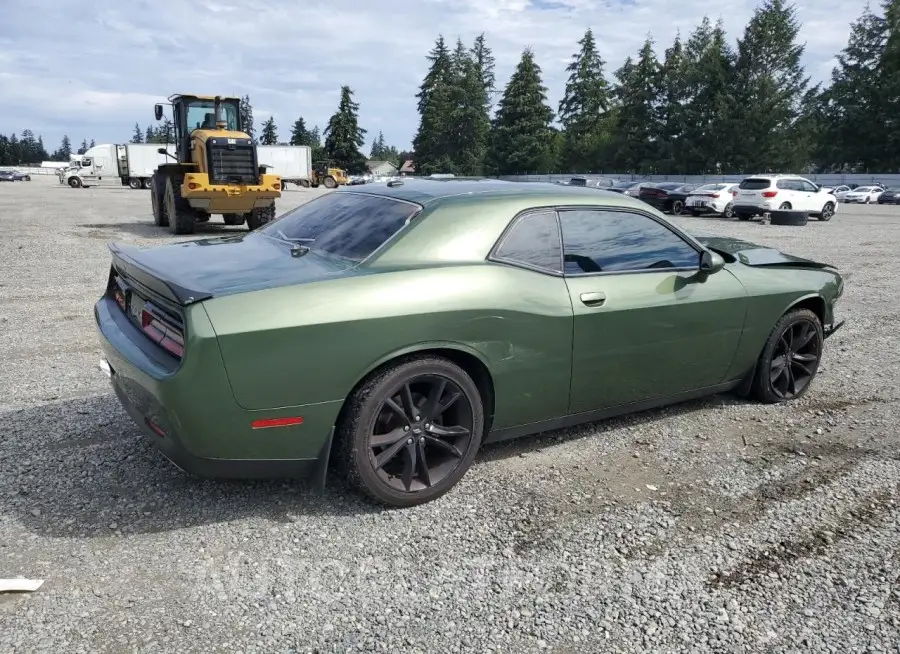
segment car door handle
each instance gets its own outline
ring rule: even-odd
[[[602,306],[606,300],[606,295],[602,292],[589,292],[580,294],[580,299],[583,304],[587,306]]]

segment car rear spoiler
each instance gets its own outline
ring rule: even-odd
[[[107,245],[113,257],[113,264],[116,269],[166,299],[179,305],[184,306],[212,298],[212,293],[199,289],[187,287],[167,277],[165,273],[152,268],[142,261],[141,249],[131,246],[112,242]]]

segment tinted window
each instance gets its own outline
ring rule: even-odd
[[[498,258],[561,273],[562,253],[556,216],[554,212],[542,212],[527,215],[519,219],[500,244],[496,254]]]
[[[365,259],[401,229],[420,207],[388,198],[350,193],[336,192],[321,197],[301,205],[259,230],[271,236],[304,244],[313,249],[358,261]]]
[[[646,216],[637,213],[596,210],[574,210],[559,212],[565,260],[565,273],[570,274],[677,268],[696,268],[699,264],[699,253],[678,235],[662,224]]]
[[[572,178],[569,183],[570,185],[575,186],[579,186],[583,187],[587,185],[587,180],[583,178]]]
[[[801,190],[798,180],[784,179],[780,179],[776,181],[776,187],[780,189],[789,190]]]
[[[654,187],[666,190],[673,190],[677,189],[682,188],[683,185],[678,183],[659,183],[654,185]]]
[[[768,188],[771,184],[771,180],[763,178],[749,178],[742,181],[739,186],[741,189],[748,190],[762,190]]]

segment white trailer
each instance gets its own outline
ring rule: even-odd
[[[270,166],[268,173],[281,175],[283,187],[288,181],[300,186],[304,181],[308,185],[312,176],[311,163],[311,150],[309,146],[274,146],[258,145],[258,164]]]
[[[162,144],[103,144],[92,147],[77,159],[73,161],[73,165],[61,176],[61,182],[75,188],[86,186],[108,185],[127,186],[134,189],[149,188],[150,180],[158,166],[172,159],[158,152]],[[175,153],[174,143],[165,147],[174,157]]]

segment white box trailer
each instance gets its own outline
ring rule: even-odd
[[[159,148],[164,147],[175,157],[175,144],[103,144],[94,146],[72,162],[72,166],[66,170],[59,181],[74,188],[105,185],[128,186],[134,189],[149,188],[150,179],[159,165],[173,159],[158,152]]]
[[[312,173],[311,168],[311,150],[309,146],[283,146],[259,145],[257,148],[259,165],[266,165],[271,166],[267,172],[281,176],[283,185],[289,182],[298,185],[309,185]]]

